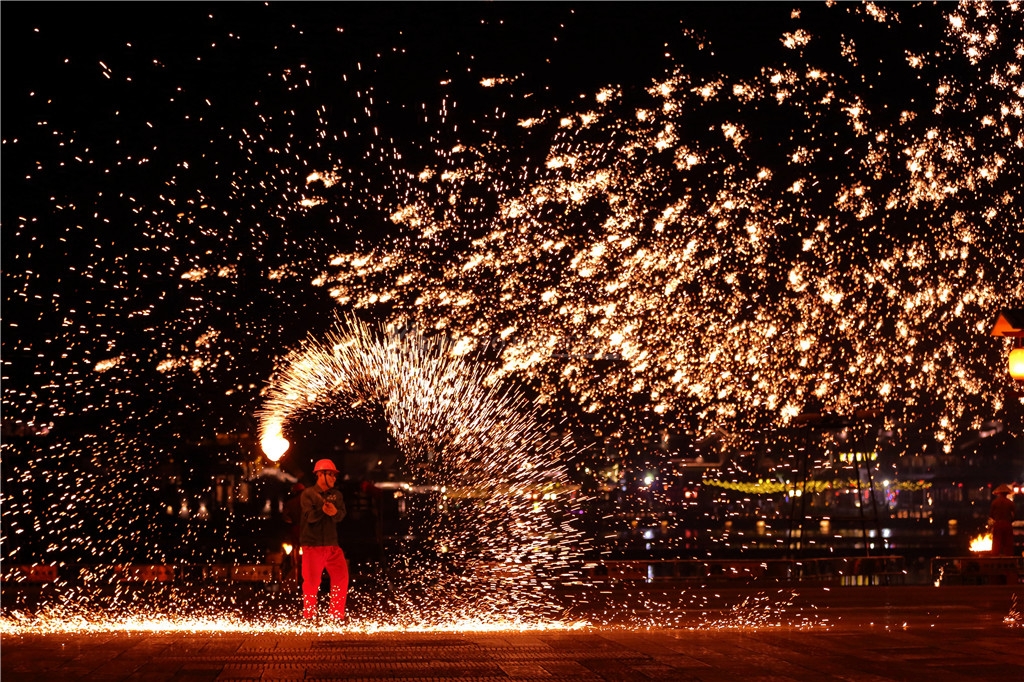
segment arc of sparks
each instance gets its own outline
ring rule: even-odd
[[[455,352],[455,344],[444,336],[427,336],[418,328],[404,333],[377,331],[355,318],[338,318],[335,328],[319,340],[312,338],[287,356],[267,390],[265,404],[259,412],[261,446],[268,459],[278,462],[288,449],[285,426],[294,416],[322,408],[326,403],[359,405],[376,402],[382,403],[390,435],[406,457],[437,456],[451,464],[472,460],[495,480],[525,483],[547,481],[560,477],[559,453],[563,443],[556,443],[538,419],[536,407],[517,390],[489,384],[487,363],[471,362]]]
[[[359,409],[369,403],[381,403],[388,431],[405,459],[406,468],[416,484],[429,484],[442,494],[441,508],[453,507],[429,532],[439,552],[472,563],[498,564],[520,575],[512,583],[527,591],[537,584],[527,565],[533,559],[555,574],[571,571],[571,540],[576,534],[538,501],[541,491],[557,490],[566,483],[560,457],[568,444],[555,439],[539,417],[538,409],[517,390],[488,382],[490,368],[485,362],[471,362],[456,352],[456,344],[441,335],[428,336],[418,329],[404,332],[376,330],[354,318],[338,318],[336,326],[320,340],[312,338],[285,358],[281,371],[273,378],[260,413],[261,442],[269,459],[279,459],[286,449],[285,425],[299,414],[334,407]],[[471,514],[455,509],[468,498],[473,498]],[[525,592],[503,603],[528,602]]]

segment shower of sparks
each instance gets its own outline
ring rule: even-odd
[[[1021,299],[1022,213],[1015,188],[1020,184],[1024,100],[1019,5],[950,7],[950,31],[934,53],[906,65],[937,81],[928,110],[890,111],[846,71],[835,72],[798,57],[812,37],[786,38],[795,59],[741,76],[698,77],[681,64],[668,77],[651,83],[643,97],[626,98],[620,91],[594,93],[592,107],[529,120],[534,135],[547,135],[545,157],[534,166],[514,166],[501,139],[476,146],[459,143],[413,177],[390,215],[396,237],[336,255],[322,281],[343,308],[386,314],[393,325],[415,321],[448,331],[468,348],[501,342],[502,375],[532,380],[549,401],[568,390],[575,408],[621,430],[641,430],[658,414],[663,424],[686,424],[698,433],[750,424],[787,424],[811,402],[846,415],[865,408],[887,408],[888,428],[901,428],[915,420],[949,452],[957,435],[1003,408],[1004,392],[993,388],[996,346],[986,335],[995,309]],[[974,68],[955,83],[944,73],[963,70],[965,60]],[[899,21],[895,13],[870,14],[874,21]],[[855,16],[865,8],[845,6]]]
[[[1022,614],[1018,600],[1018,596],[1015,592],[1012,597],[1012,604],[1007,616],[1004,617],[1003,622],[1009,627],[1024,627],[1024,614]]]
[[[418,593],[409,605],[446,600],[444,613],[453,614],[461,607],[475,614],[493,613],[540,614],[553,607],[544,589],[551,586],[535,574],[539,566],[552,579],[570,580],[581,539],[570,526],[568,514],[551,513],[556,500],[569,494],[561,462],[567,457],[561,445],[537,417],[535,408],[518,392],[488,384],[489,364],[465,358],[457,343],[416,330],[384,333],[352,319],[341,322],[321,340],[313,339],[284,359],[281,369],[266,391],[266,402],[260,413],[261,443],[280,443],[288,422],[304,412],[364,412],[369,405],[382,405],[388,432],[402,454],[411,486],[430,488],[438,493],[425,528],[417,528],[428,541],[429,559],[458,563],[459,573],[450,577],[442,570],[431,572],[423,557],[408,558],[408,582],[432,585],[429,599]]]
[[[781,592],[775,596],[762,593],[743,599],[740,603],[733,605],[726,614],[718,618],[706,618],[701,624],[701,628],[718,629],[744,629],[788,627],[797,629],[826,628],[830,626],[830,619],[821,617],[811,609],[811,613],[804,613],[793,605],[796,594]]]
[[[112,22],[100,47],[83,48],[42,23],[26,40],[26,63],[62,78],[5,79],[3,250],[3,563],[257,563],[268,548],[234,531],[239,512],[218,515],[209,454],[241,464],[232,503],[255,505],[260,455],[242,439],[261,407],[272,455],[285,456],[289,418],[328,410],[358,416],[379,400],[392,436],[423,484],[446,488],[430,519],[440,549],[509,584],[489,610],[500,621],[503,599],[524,592],[523,618],[561,622],[534,601],[545,578],[510,560],[513,551],[563,553],[561,522],[519,493],[540,491],[562,466],[541,422],[612,455],[679,433],[744,449],[808,411],[874,411],[902,454],[933,440],[948,453],[963,436],[1021,406],[1004,372],[1006,346],[987,336],[995,309],[1024,306],[1021,174],[1024,131],[1024,12],[1019,2],[921,4],[827,3],[794,10],[766,48],[724,57],[695,17],[680,19],[662,71],[619,82],[544,85],[544,75],[493,67],[463,49],[436,73],[423,65],[408,32],[394,31],[394,46],[362,53],[359,33],[319,18],[279,22],[280,7],[250,6],[232,20],[229,6],[189,18],[204,25],[114,44],[120,22]],[[337,313],[380,321],[384,335],[354,324],[324,338],[322,321]],[[732,464],[708,475],[722,490],[763,484]],[[793,453],[776,451],[772,485],[793,491]],[[438,590],[439,622],[471,622],[474,609],[446,601]],[[268,393],[263,382],[308,332],[311,337]],[[567,9],[553,24],[556,42],[574,23]],[[487,530],[474,539],[465,531],[469,509]],[[395,608],[403,618],[421,606],[412,595]],[[555,528],[556,547],[541,546],[541,528]],[[530,401],[495,386],[524,386]],[[496,538],[501,542],[476,555],[473,547]],[[504,31],[490,18],[479,31]],[[524,524],[497,533],[504,519]]]

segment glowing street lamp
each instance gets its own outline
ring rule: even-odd
[[[1014,343],[1008,359],[1008,367],[1011,377],[1018,382],[1024,382],[1024,309],[1004,309],[999,313],[990,335],[1001,337],[1014,337]]]

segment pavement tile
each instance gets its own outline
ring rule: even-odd
[[[512,648],[513,645],[510,639],[503,637],[493,637],[479,638],[471,634],[467,634],[467,640],[480,649],[505,649]]]
[[[544,666],[537,664],[510,664],[506,663],[499,666],[502,672],[510,679],[557,679]]]
[[[79,651],[69,660],[73,661],[90,660],[111,660],[125,655],[128,649],[116,649],[100,646]]]
[[[272,665],[265,666],[263,673],[263,679],[289,680],[300,679],[304,679],[306,675],[305,666],[295,664],[287,665]]]
[[[666,646],[668,639],[664,642],[659,642],[649,636],[624,633],[612,633],[604,636],[608,640],[616,645],[620,648],[628,649],[650,655],[657,654],[672,653]]]
[[[296,634],[283,634],[277,636],[276,645],[276,649],[299,650],[308,650],[312,648],[313,642],[308,636]]]
[[[860,665],[860,659],[855,656],[847,655],[840,653],[833,653],[825,655],[819,655],[800,659],[799,668],[806,673],[810,673],[814,675],[840,675],[852,671],[856,671]],[[874,674],[860,669],[859,674],[869,676]]]
[[[276,648],[278,639],[277,635],[265,634],[249,637],[243,641],[239,648],[248,650],[255,649],[272,649]]]
[[[615,643],[602,634],[578,633],[580,634],[554,635],[550,635],[538,637],[544,644],[554,650],[600,649],[613,648],[617,646]]]
[[[704,647],[698,651],[692,651],[682,655],[686,658],[680,659],[681,664],[685,664],[688,667],[692,667],[694,662],[701,667],[721,667],[730,665],[739,658],[735,650],[725,651],[718,650],[708,647]],[[663,652],[656,655],[658,659],[664,659],[669,658],[676,652]]]
[[[65,665],[69,659],[63,658],[43,658],[33,655],[25,656],[17,655],[4,648],[2,652],[2,660],[4,676],[8,671],[12,673],[34,672],[41,674],[58,669]]]
[[[660,657],[678,655],[687,656],[696,659],[705,656],[709,656],[716,655],[716,649],[701,642],[695,642],[677,643],[665,647],[667,651],[657,654]]]
[[[216,679],[220,680],[261,679],[265,666],[260,664],[252,665],[227,664],[223,666]]]
[[[648,663],[631,664],[631,667],[645,679],[654,680],[672,680],[679,679],[683,675],[698,679],[703,679],[711,669],[681,669],[652,660]],[[760,666],[737,665],[729,668],[719,668],[714,670],[730,676],[735,680],[748,680],[763,670]]]
[[[578,662],[574,660],[569,661],[547,662],[542,662],[542,667],[558,679],[576,679],[581,678],[594,679],[594,671],[582,665]]]
[[[893,682],[893,677],[870,674],[859,671],[853,674],[846,672],[840,672],[836,668],[837,672],[833,673],[833,677],[844,682]]]
[[[180,671],[170,678],[174,682],[215,682],[219,676],[220,668],[213,670],[202,670]]]
[[[203,653],[207,653],[212,654],[237,651],[245,641],[246,637],[233,637],[216,637],[210,638],[202,649]]]
[[[591,671],[597,678],[609,682],[633,682],[640,679],[644,679],[635,669],[620,659],[586,658],[578,661],[580,665]]]
[[[380,680],[385,679],[400,679],[405,680],[421,676],[425,672],[429,672],[439,677],[460,679],[468,677],[491,676],[501,675],[500,667],[496,664],[479,664],[451,662],[428,661],[423,663],[405,662],[379,662],[354,661],[328,664],[311,663],[306,666],[307,677],[344,679],[359,678]]]
[[[99,666],[88,663],[81,663],[77,664],[66,664],[50,672],[55,679],[81,679],[90,678],[94,672],[100,672],[98,669]]]
[[[510,641],[512,647],[521,648],[534,648],[538,647],[549,648],[549,646],[546,642],[539,638],[534,636],[517,636],[511,638]]]
[[[2,678],[4,682],[38,682],[41,678],[39,672],[27,671],[15,671],[7,672],[5,671]]]
[[[1011,666],[1015,669],[1020,669],[1024,664],[1024,653],[1019,646],[1016,650],[1010,650],[1003,644],[999,651],[989,650],[979,650],[976,660],[980,660],[986,663],[994,665]],[[1022,673],[1019,679],[1024,679],[1024,673]]]
[[[185,658],[173,659],[166,657],[161,657],[143,661],[134,672],[136,674],[153,673],[158,674],[167,674],[172,675],[178,672],[189,659]]]
[[[138,671],[123,678],[124,682],[177,682],[178,679],[174,673],[165,671],[164,672],[156,671]]]
[[[909,682],[920,682],[925,678],[925,674],[920,665],[916,664],[905,664],[898,661],[880,662],[863,658],[859,658],[850,663],[845,670],[853,675],[851,679],[857,680],[862,676],[872,676],[890,680],[905,680]],[[944,677],[927,674],[928,682],[938,682]]]
[[[1024,680],[1024,663],[1019,652],[1015,663],[991,662],[983,662],[970,665],[958,665],[946,666],[950,672],[962,675],[965,679],[970,678],[978,680]]]
[[[734,661],[742,661],[744,666],[764,670],[769,670],[783,674],[797,673],[801,672],[805,669],[798,665],[793,664],[780,657],[762,654],[742,653],[732,657]]]
[[[650,657],[656,662],[673,667],[678,670],[688,670],[698,674],[699,669],[712,667],[707,663],[687,654],[667,654]]]
[[[192,639],[185,639],[171,643],[167,647],[164,651],[164,655],[190,655],[203,649],[208,644],[208,639],[198,636]]]
[[[681,681],[686,680],[696,680],[700,682],[740,682],[750,682],[761,679],[758,671],[752,669],[739,676],[736,671],[729,671],[718,669],[712,669],[696,674],[692,677],[681,677],[673,678]],[[821,682],[820,675],[815,682]],[[786,682],[794,682],[787,678]]]
[[[184,662],[178,669],[175,674],[182,677],[201,676],[213,675],[213,677],[218,676],[224,668],[224,664],[214,664],[207,662]]]
[[[141,669],[147,663],[146,659],[125,660],[118,658],[110,660],[101,661],[94,677],[101,672],[105,675],[117,675],[125,677]]]

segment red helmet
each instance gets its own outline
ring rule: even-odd
[[[339,473],[332,460],[328,459],[321,459],[316,462],[313,470],[314,474],[324,471]]]

